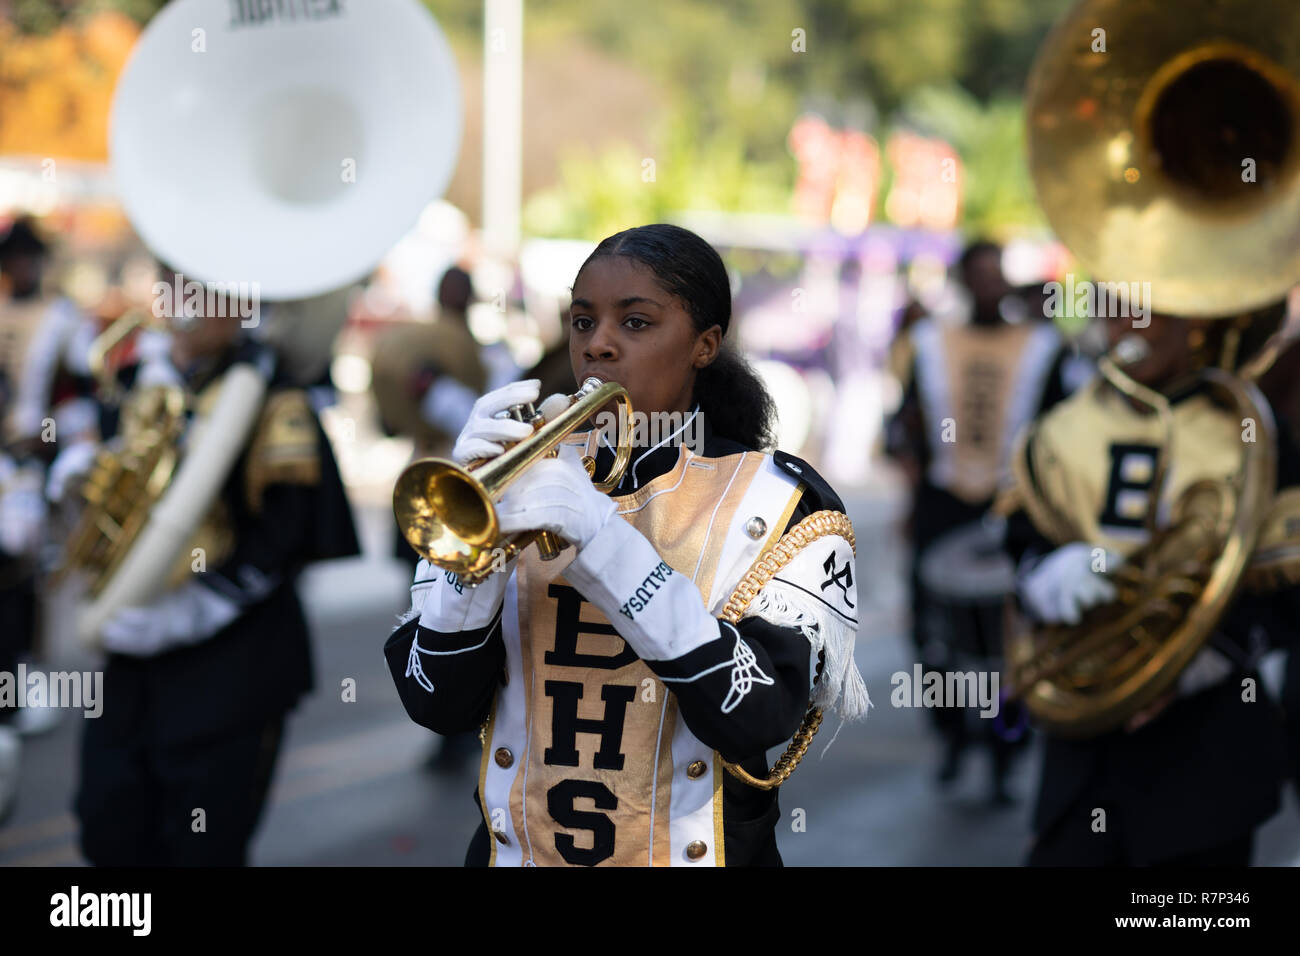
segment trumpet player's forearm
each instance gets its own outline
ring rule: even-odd
[[[689,729],[700,740],[733,762],[764,753],[767,749],[784,743],[795,733],[808,706],[811,678],[808,640],[796,629],[777,626],[757,618],[748,618],[733,626],[715,618],[719,636],[678,659],[645,661],[676,695],[680,712]],[[771,679],[770,685],[762,682],[763,676]],[[736,654],[741,641],[744,649]]]
[[[501,629],[501,615],[506,592],[513,568],[489,575],[476,589],[461,584],[455,575],[420,560],[411,589],[411,608],[385,644],[385,658],[404,706],[412,720],[438,733],[452,733],[473,728],[485,719],[505,663],[505,652]]]
[[[384,651],[386,661],[404,707],[411,719],[422,726],[441,734],[451,734],[475,728],[486,719],[506,663],[499,611],[485,627],[457,633],[442,633],[423,628],[417,619],[410,619],[395,630],[386,643]]]

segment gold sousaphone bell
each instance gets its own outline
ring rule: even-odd
[[[1184,317],[1222,318],[1259,308],[1283,298],[1300,276],[1300,42],[1300,4],[1287,0],[1085,0],[1072,8],[1052,30],[1040,51],[1027,86],[1026,113],[1029,166],[1043,210],[1060,239],[1095,278],[1111,282],[1149,281],[1154,310]]]
[[[509,408],[507,415],[534,426],[534,434],[512,445],[495,458],[463,467],[446,459],[428,458],[415,461],[400,474],[394,490],[394,512],[399,528],[412,548],[432,564],[454,573],[463,582],[473,587],[536,539],[541,557],[548,561],[558,556],[564,545],[550,532],[534,531],[502,536],[495,506],[509,485],[539,459],[556,456],[561,441],[613,400],[623,405],[615,460],[608,475],[594,486],[604,494],[617,486],[630,461],[632,409],[626,390],[619,384],[588,377],[574,395],[549,397],[536,410],[530,403]],[[589,477],[594,475],[594,459],[583,457]]]
[[[1184,318],[1231,319],[1242,328],[1253,311],[1282,299],[1300,279],[1300,29],[1300,4],[1246,0],[1083,0],[1058,23],[1040,52],[1029,82],[1026,107],[1030,166],[1043,210],[1060,238],[1098,281],[1148,283],[1150,309]],[[1082,738],[1114,730],[1167,694],[1213,633],[1235,594],[1274,496],[1275,452],[1271,411],[1251,380],[1265,369],[1258,361],[1239,372],[1235,359],[1200,375],[1236,412],[1234,417],[1258,422],[1261,438],[1244,446],[1240,472],[1227,481],[1197,481],[1174,503],[1168,525],[1149,528],[1151,538],[1114,576],[1119,599],[1089,611],[1077,626],[1008,627],[1005,651],[1013,698],[1021,700],[1040,725],[1058,736]],[[1100,360],[1101,374],[1129,398],[1157,414],[1167,429],[1153,494],[1160,495],[1173,431],[1168,402],[1123,374],[1124,348]]]

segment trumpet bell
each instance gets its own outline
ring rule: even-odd
[[[1180,0],[1175,14],[1167,0],[1082,0],[1057,24],[1042,48],[1030,78],[1026,106],[1030,168],[1043,209],[1058,235],[1096,279],[1109,282],[1150,282],[1150,305],[1157,311],[1193,318],[1225,317],[1263,307],[1283,297],[1300,278],[1300,44],[1300,6],[1289,0]]]
[[[400,529],[410,546],[432,564],[470,578],[487,570],[493,560],[492,550],[498,538],[498,521],[489,492],[471,471],[445,459],[429,458],[415,462],[402,473],[394,489],[394,513]]]
[[[398,478],[393,495],[394,516],[405,539],[426,560],[456,574],[465,584],[475,585],[500,566],[499,557],[510,558],[536,540],[542,560],[554,560],[564,547],[556,536],[542,529],[501,536],[495,504],[513,481],[540,459],[555,456],[562,440],[613,401],[621,406],[615,458],[605,479],[592,482],[597,490],[607,494],[617,486],[630,462],[632,434],[632,406],[623,386],[591,377],[572,396],[553,396],[536,409],[530,404],[510,408],[511,418],[534,425],[533,434],[507,447],[503,453],[468,470],[444,459],[428,458],[411,463]],[[594,476],[595,461],[589,457],[582,459],[589,478]]]
[[[453,55],[437,24],[417,0],[370,0],[332,5],[230,3],[226,0],[175,0],[164,7],[146,28],[118,82],[111,113],[110,150],[115,178],[127,215],[150,250],[162,250],[171,266],[202,281],[255,283],[263,300],[300,299],[332,290],[365,276],[448,184],[458,155],[462,124],[460,89]]]

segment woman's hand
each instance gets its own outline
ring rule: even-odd
[[[500,528],[503,533],[514,533],[541,529],[555,533],[581,550],[603,529],[618,509],[612,499],[596,490],[580,460],[580,456],[575,446],[561,446],[557,457],[536,462],[508,489],[496,507]]]
[[[452,459],[460,465],[466,465],[472,461],[496,457],[504,452],[503,442],[516,442],[532,434],[533,426],[512,419],[493,417],[514,405],[538,401],[541,380],[529,379],[511,383],[484,395],[474,403],[469,419],[453,447]]]

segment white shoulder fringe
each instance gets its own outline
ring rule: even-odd
[[[815,651],[824,653],[823,671],[814,688],[812,703],[824,711],[835,711],[845,722],[863,719],[872,705],[866,687],[854,661],[856,629],[827,608],[821,605],[799,590],[784,586],[780,581],[773,580],[763,587],[746,609],[744,617],[757,617],[774,625],[798,628],[809,641]]]

